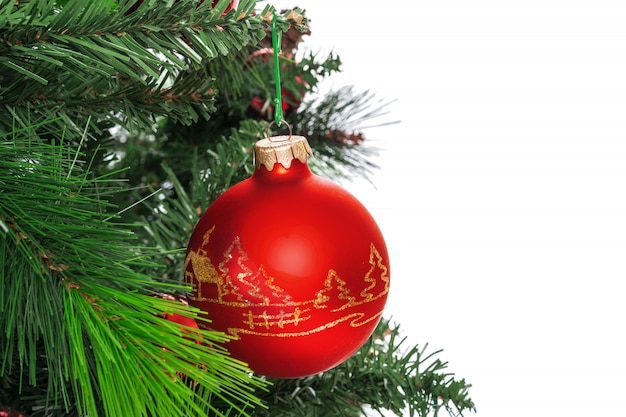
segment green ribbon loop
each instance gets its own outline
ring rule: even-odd
[[[279,57],[282,34],[278,33],[276,24],[277,20],[277,14],[275,10],[274,13],[272,23],[272,42],[273,46],[274,68],[276,91],[276,96],[274,99],[275,108],[274,117],[276,125],[280,127],[283,121],[282,99],[280,79],[280,72]]]

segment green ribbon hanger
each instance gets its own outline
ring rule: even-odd
[[[280,74],[279,55],[281,51],[281,42],[282,34],[277,32],[277,14],[275,10],[274,13],[272,23],[272,39],[274,63],[274,71],[276,90],[276,96],[274,99],[275,108],[274,117],[275,122],[278,127],[284,122],[282,104],[282,97],[280,79]]]

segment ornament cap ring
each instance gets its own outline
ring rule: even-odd
[[[273,121],[269,123],[265,131],[265,135],[268,141],[272,142],[272,138],[270,135],[270,128],[276,123]],[[281,124],[284,124],[288,127],[289,131],[289,135],[288,140],[291,141],[292,137],[292,127],[286,121],[282,120],[277,125],[279,128]]]

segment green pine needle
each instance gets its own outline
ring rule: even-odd
[[[75,162],[84,156],[62,145],[47,144],[28,130],[21,130],[0,143],[0,216],[3,225],[0,240],[0,326],[3,330],[1,377],[19,375],[23,370],[28,377],[20,385],[34,388],[39,382],[39,373],[47,373],[47,394],[38,401],[45,410],[63,410],[73,403],[79,415],[154,415],[165,409],[176,415],[204,415],[208,412],[218,412],[209,399],[217,398],[242,412],[259,404],[252,387],[263,387],[261,381],[253,377],[245,365],[231,358],[222,346],[229,339],[221,333],[199,330],[187,331],[162,317],[164,312],[175,312],[186,317],[196,318],[198,313],[178,302],[162,298],[163,294],[186,291],[187,287],[175,281],[160,282],[135,270],[153,266],[153,251],[130,245],[135,235],[127,227],[103,221],[113,207],[100,198],[113,192],[114,178],[93,176]]]
[[[446,371],[446,365],[424,349],[405,348],[395,329],[383,322],[372,339],[352,358],[331,371],[303,379],[270,381],[253,375],[246,366],[228,355],[229,338],[221,333],[184,327],[164,318],[165,312],[201,321],[200,312],[179,301],[192,289],[183,282],[185,246],[194,225],[205,208],[230,186],[252,175],[252,144],[264,135],[272,115],[252,112],[251,100],[271,101],[273,66],[250,58],[268,32],[274,7],[269,4],[253,13],[257,0],[241,0],[237,9],[224,13],[230,1],[167,0],[0,0],[0,209],[0,408],[7,404],[33,417],[82,416],[311,416],[362,416],[366,408],[424,417],[444,411],[454,414],[474,410],[467,384]],[[370,174],[376,149],[362,145],[364,123],[381,115],[385,103],[347,89],[298,105],[316,91],[319,80],[339,70],[340,59],[333,55],[321,63],[313,54],[298,60],[282,57],[283,87],[292,94],[295,108],[287,117],[295,133],[307,136],[315,152],[311,167],[328,176]],[[285,13],[278,16],[278,30],[305,29],[306,17],[299,24]]]

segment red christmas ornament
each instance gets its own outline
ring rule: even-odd
[[[181,315],[177,313],[172,313],[164,312],[162,317],[167,320],[179,324],[181,329],[184,334],[190,334],[197,338],[198,335],[196,331],[195,333],[195,329],[199,329],[197,322],[192,318]],[[163,293],[162,298],[174,300],[178,298]],[[187,301],[180,299],[178,299],[182,304],[188,305]],[[201,344],[201,340],[197,339],[196,342]]]
[[[174,322],[186,327],[199,329],[197,328],[199,328],[196,321],[191,318],[180,315],[176,313],[165,313],[164,312],[163,317],[169,321]]]
[[[305,138],[300,136],[280,136],[255,143],[256,169],[252,176],[227,190],[205,212],[197,224],[188,245],[184,277],[195,287],[188,303],[205,311],[211,322],[199,324],[237,337],[226,345],[232,356],[247,363],[256,373],[279,378],[294,378],[315,374],[332,368],[351,356],[369,337],[380,319],[389,291],[389,261],[384,239],[372,216],[356,198],[335,183],[313,174],[306,163],[311,151]]]
[[[235,9],[237,8],[239,1],[240,0],[231,0],[229,4],[223,13],[224,14],[228,13],[230,10]],[[214,7],[217,5],[218,1],[219,0],[213,0],[212,3],[212,7]],[[204,0],[203,0],[200,3],[201,5]]]
[[[200,329],[196,321],[188,317],[183,316],[176,313],[164,313],[163,316],[166,320],[176,323],[180,325],[183,333],[190,336],[189,338],[195,338],[198,344],[202,343],[201,339],[195,331],[194,333],[194,329]]]
[[[9,407],[4,406],[0,406],[0,417],[27,417],[26,415],[16,410]]]

